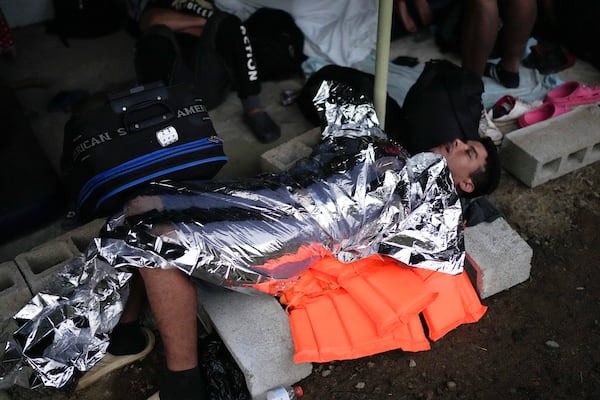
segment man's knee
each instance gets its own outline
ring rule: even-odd
[[[124,212],[125,216],[131,216],[140,215],[149,211],[156,210],[161,212],[164,208],[163,202],[159,196],[138,196],[126,203],[124,207]]]

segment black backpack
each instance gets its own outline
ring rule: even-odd
[[[303,54],[304,36],[290,14],[282,10],[267,8],[260,8],[249,17],[244,23],[250,38],[260,77],[262,81],[287,79],[302,74],[301,64],[307,57]]]
[[[479,138],[478,127],[483,107],[481,99],[483,91],[483,82],[477,75],[447,60],[430,60],[425,65],[424,69],[415,83],[411,86],[406,95],[403,103],[400,124],[400,137],[396,137],[411,154],[426,151],[441,144],[457,139],[472,140]]]

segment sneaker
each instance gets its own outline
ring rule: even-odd
[[[532,110],[542,105],[542,101],[540,100],[529,102],[521,100],[509,95],[502,96],[488,112],[488,118],[494,123],[496,127],[500,127],[515,123],[518,123],[518,119],[527,112]]]
[[[278,140],[281,134],[279,126],[275,123],[267,113],[263,111],[259,111],[250,114],[246,113],[243,114],[243,121],[250,129],[260,142],[266,144]]]
[[[483,109],[481,114],[481,118],[479,124],[478,132],[481,137],[490,137],[496,146],[499,146],[502,142],[504,135],[491,120],[487,112]]]
[[[121,368],[136,361],[141,360],[147,356],[152,350],[155,344],[155,337],[150,329],[143,327],[141,329],[147,339],[146,347],[141,351],[137,353],[128,355],[120,355],[118,356],[108,353],[97,363],[79,379],[76,390],[81,390],[91,385],[103,377],[111,372]]]

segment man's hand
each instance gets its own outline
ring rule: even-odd
[[[140,20],[140,27],[142,31],[146,31],[149,27],[157,25],[164,25],[177,32],[185,33],[196,36],[200,36],[207,21],[206,18],[199,16],[185,14],[180,12],[166,9],[150,9],[143,13]]]

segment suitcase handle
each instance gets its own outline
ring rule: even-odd
[[[108,101],[114,113],[119,114],[127,111],[131,107],[133,107],[137,104],[147,101],[164,101],[168,99],[168,89],[162,82],[159,81],[140,86],[135,87],[128,90],[114,93],[108,95]]]
[[[163,102],[157,101],[147,101],[136,104],[125,112],[123,118],[123,124],[127,130],[127,131],[131,133],[149,128],[156,125],[163,124],[175,118],[175,114],[169,105]],[[132,118],[132,114],[157,105],[163,108],[164,113],[148,118],[136,120]]]

